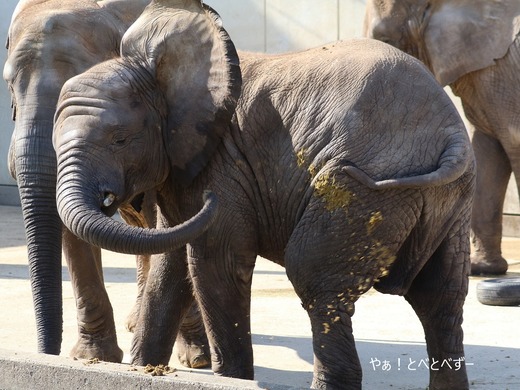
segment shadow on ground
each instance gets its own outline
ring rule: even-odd
[[[412,390],[419,389],[423,390],[427,389],[429,376],[428,369],[429,361],[427,357],[425,344],[414,342],[394,342],[383,340],[355,340],[363,372],[363,387],[370,389],[390,388]],[[520,373],[517,366],[520,361],[520,349],[474,345],[466,345],[466,363],[471,389],[487,389],[491,388],[504,389],[515,389],[520,388]],[[295,352],[298,358],[308,363],[309,367],[308,371],[287,370],[282,366],[276,368],[255,366],[255,375],[260,384],[272,383],[271,378],[283,378],[283,384],[297,386],[310,386],[312,379],[312,364],[313,360],[312,341],[310,337],[287,337],[256,334],[252,336],[254,345],[273,346],[285,347]],[[456,361],[443,362],[456,370],[459,366]],[[276,358],[278,362],[285,360],[279,354]],[[435,362],[432,367],[438,367],[442,362]],[[293,357],[289,350],[287,359]]]
[[[136,283],[136,268],[114,267],[103,267],[104,279],[106,283]],[[0,279],[6,279],[29,280],[29,271],[27,265],[13,264],[0,264]],[[62,269],[62,281],[71,281],[67,267],[63,266]]]

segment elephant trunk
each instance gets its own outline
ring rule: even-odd
[[[62,224],[58,214],[55,201],[56,193],[56,159],[51,140],[52,126],[52,111],[49,120],[31,120],[26,123],[22,120],[18,121],[13,145],[15,158],[14,165],[21,203],[26,234],[28,260],[36,323],[39,353],[59,355],[61,349],[63,321],[62,296],[62,253],[61,249],[62,229]]]
[[[57,189],[57,203],[59,215],[66,226],[77,236],[93,245],[109,250],[122,253],[146,255],[164,253],[180,247],[197,238],[209,227],[215,218],[217,209],[217,200],[215,195],[209,191],[204,194],[204,206],[198,213],[189,220],[174,227],[162,229],[150,229],[132,226],[122,223],[111,218],[102,211],[103,200],[99,191],[88,191],[89,186],[87,180],[78,180],[86,174],[79,169],[68,167],[63,168],[59,165]]]

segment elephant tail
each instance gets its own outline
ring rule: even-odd
[[[367,187],[375,190],[415,188],[436,187],[445,185],[455,181],[460,177],[466,173],[475,171],[475,165],[473,151],[468,139],[460,140],[449,145],[440,156],[437,169],[432,172],[415,176],[388,179],[376,181],[362,170],[351,163],[341,168],[346,173]]]

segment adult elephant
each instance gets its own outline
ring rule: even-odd
[[[154,0],[122,38],[122,58],[102,63],[69,80],[61,91],[53,138],[58,160],[57,204],[61,218],[72,231],[91,243],[122,252],[162,252],[188,238],[173,232],[131,228],[109,218],[119,205],[155,188],[165,225],[173,229],[201,231],[200,223],[189,222],[176,226],[203,208],[201,197],[218,200],[217,218],[204,234],[189,242],[187,266],[181,249],[152,264],[133,343],[133,363],[167,363],[180,314],[193,298],[182,291],[186,283],[180,271],[190,275],[211,343],[213,370],[220,375],[253,378],[253,358],[250,329],[251,280],[257,254],[283,265],[311,320],[315,361],[313,386],[319,388],[360,388],[361,369],[353,338],[351,318],[357,298],[373,286],[383,292],[405,295],[424,325],[430,360],[462,362],[459,370],[432,367],[430,389],[463,389],[469,387],[463,361],[462,308],[467,290],[469,267],[469,225],[474,182],[474,160],[467,132],[453,104],[432,76],[418,61],[396,49],[370,39],[327,45],[307,52],[270,56],[243,53],[240,60],[216,13],[196,0]]]
[[[474,249],[471,258],[473,274],[505,274],[508,266],[501,253],[502,225],[502,214],[507,185],[512,171],[520,185],[520,100],[518,94],[520,87],[520,2],[516,0],[489,1],[485,0],[367,0],[365,35],[388,43],[417,57],[427,65],[442,86],[449,85],[454,93],[461,98],[465,114],[473,129],[472,142],[477,162],[477,182],[471,226]]]
[[[100,249],[81,241],[62,226],[56,207],[56,157],[52,144],[52,129],[57,100],[62,86],[66,80],[98,63],[118,55],[121,38],[128,27],[148,4],[149,0],[108,0],[96,2],[89,0],[22,0],[13,13],[8,39],[8,56],[4,69],[4,76],[11,93],[15,124],[8,160],[9,168],[19,187],[27,240],[30,275],[36,317],[39,353],[60,354],[62,335],[62,320],[61,258],[63,237],[63,248],[70,273],[78,310],[78,342],[71,352],[72,356],[86,358],[94,357],[111,361],[121,361],[123,354],[117,344],[112,309],[103,283]],[[196,319],[189,319],[192,324],[186,327],[186,338],[180,340],[180,356],[187,365],[206,365],[210,359],[208,350],[203,328],[195,325]],[[144,202],[134,203],[135,208],[123,204],[122,215],[129,221],[140,226],[154,226],[154,196],[150,192]],[[138,282],[140,290],[146,278],[147,260],[141,256],[139,263]]]

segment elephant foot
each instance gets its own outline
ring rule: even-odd
[[[122,362],[124,352],[117,346],[117,341],[112,338],[92,339],[94,338],[80,338],[72,349],[70,355],[71,357],[79,359],[85,359],[87,360],[96,358],[102,361],[118,363]]]
[[[211,361],[209,347],[206,342],[206,345],[198,344],[194,344],[186,342],[182,337],[178,337],[176,341],[176,350],[178,359],[181,364],[189,368],[207,368],[211,366]]]
[[[461,367],[461,369],[457,370],[453,369],[445,370],[444,372],[440,371],[430,371],[430,382],[428,390],[469,390],[469,385],[466,372],[465,367]],[[461,357],[453,359],[453,361],[460,358]]]
[[[471,275],[502,275],[506,273],[508,269],[508,264],[506,260],[501,256],[490,259],[479,256],[471,256]]]
[[[176,338],[175,345],[178,359],[181,364],[189,368],[204,368],[211,367],[211,357],[208,340],[198,305],[194,301],[183,320]]]
[[[125,326],[127,330],[131,333],[134,333],[137,323],[139,312],[139,305],[136,303],[129,314],[126,319]]]

